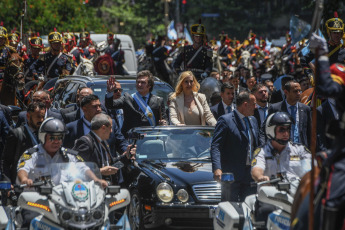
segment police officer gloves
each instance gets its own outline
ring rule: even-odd
[[[326,55],[328,52],[328,48],[327,41],[323,38],[319,36],[314,33],[313,33],[310,39],[309,47],[315,54],[315,51],[318,47],[319,49],[319,55]]]

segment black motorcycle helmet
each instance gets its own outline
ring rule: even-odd
[[[277,126],[290,126],[295,123],[294,122],[290,115],[288,113],[284,112],[278,112],[272,114],[268,117],[266,122],[265,129],[266,135],[269,140],[274,140],[280,144],[282,145],[286,145],[288,142],[289,141],[276,139],[275,131]]]
[[[66,135],[67,133],[67,129],[64,123],[58,119],[50,117],[44,120],[40,127],[38,135],[38,138],[42,144],[45,144],[45,138],[47,133],[54,135],[60,135],[62,134],[64,138],[65,133]]]

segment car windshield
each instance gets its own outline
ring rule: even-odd
[[[144,138],[137,140],[137,148],[136,157],[138,160],[153,159],[166,159],[170,158],[187,159],[195,158],[196,159],[210,159],[210,149],[213,133],[213,129],[207,129],[197,128],[193,129],[189,128],[182,128],[180,129],[164,129],[144,131],[136,131],[134,135],[129,135],[132,137],[141,135]]]
[[[50,174],[52,182],[56,185],[58,185],[62,182],[88,182],[93,180],[97,178],[101,179],[102,177],[100,171],[98,167],[95,163],[91,162],[69,162],[67,163],[54,163],[50,165]]]
[[[166,106],[168,98],[169,94],[172,90],[171,88],[163,84],[155,84],[153,89],[152,94],[163,98],[164,99],[164,103]],[[96,84],[92,86],[91,87],[94,92],[100,99],[103,104],[104,100],[106,92],[106,82],[102,83],[98,82],[96,82]],[[121,86],[123,90],[122,95],[127,92],[127,93],[132,94],[136,92],[136,83],[135,81],[131,82],[121,82],[120,80]]]

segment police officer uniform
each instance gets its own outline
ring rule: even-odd
[[[49,79],[53,78],[58,77],[63,74],[64,69],[68,71],[69,72],[71,72],[73,68],[73,56],[68,54],[66,54],[61,52],[57,55],[52,54],[52,52],[47,52],[49,53],[41,54],[38,59],[38,60],[31,65],[30,70],[35,75],[41,74],[45,75]],[[62,37],[60,33],[55,31],[56,32],[52,32],[48,35],[48,39],[50,43],[58,42],[62,42]]]
[[[270,177],[277,177],[283,174],[289,179],[297,179],[301,178],[304,174],[310,170],[310,165],[311,155],[309,150],[304,146],[300,144],[289,142],[281,153],[278,153],[272,146],[270,140],[264,145],[254,151],[254,157],[252,161],[252,168],[259,167],[264,170],[264,175]]]
[[[173,64],[174,69],[179,73],[183,71],[192,71],[198,80],[202,80],[201,74],[205,72],[208,74],[212,71],[212,60],[213,52],[210,48],[203,45],[196,50],[193,45],[183,46],[185,47],[180,47],[179,53],[175,60]],[[191,32],[193,36],[205,36],[205,29],[204,25],[200,24],[195,24],[191,26]]]
[[[168,83],[171,84],[170,77],[169,79],[169,74],[165,65],[164,61],[169,57],[169,53],[168,49],[164,46],[163,41],[165,41],[167,39],[163,36],[158,36],[158,38],[156,40],[156,45],[152,53],[152,55],[155,67],[159,78]]]
[[[52,158],[43,147],[42,144],[39,144],[25,151],[18,162],[17,171],[23,170],[28,173],[28,178],[34,181],[38,179],[43,176],[48,176],[52,173],[50,171],[51,169],[50,164],[57,163],[74,162],[83,161],[79,155],[78,157],[78,152],[73,150],[62,147]],[[18,180],[16,184],[19,184]]]

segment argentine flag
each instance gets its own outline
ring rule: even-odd
[[[168,37],[171,41],[172,39],[176,40],[177,38],[177,31],[175,29],[174,25],[174,21],[171,21],[168,27]]]

